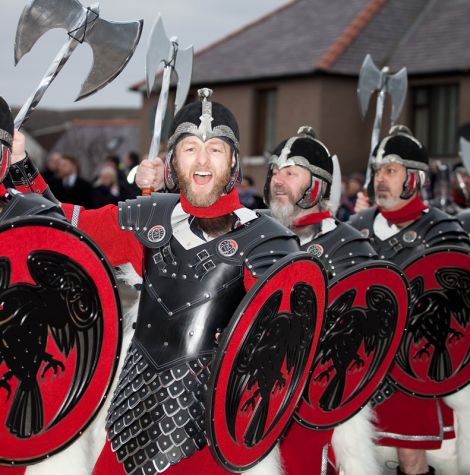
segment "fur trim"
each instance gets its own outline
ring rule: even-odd
[[[49,475],[56,474],[79,475],[90,475],[104,445],[106,440],[105,421],[111,398],[117,385],[119,375],[123,365],[125,356],[133,335],[133,331],[131,325],[124,325],[123,338],[119,363],[112,386],[111,386],[107,399],[93,421],[79,438],[67,448],[46,460],[37,464],[29,466],[26,470],[25,475]],[[138,308],[138,301],[136,301],[128,311],[124,314],[124,322],[130,322],[135,321]]]
[[[375,414],[368,404],[361,411],[345,422],[334,429],[332,439],[332,444],[338,466],[345,475],[376,475],[381,472],[378,460],[376,456],[374,440],[375,436],[374,424]]]
[[[470,385],[467,385],[466,387],[455,393],[444,398],[445,403],[454,410],[454,419],[456,427],[456,443],[458,467],[458,475],[470,475]]]
[[[116,278],[121,282],[129,286],[134,287],[134,286],[142,283],[142,278],[136,273],[134,269],[130,263],[121,265],[115,273]],[[133,335],[132,325],[137,319],[138,299],[133,306],[124,314],[123,321],[123,331],[125,335],[130,331]],[[137,305],[135,308],[134,309],[134,305]],[[127,345],[125,349],[127,350]]]
[[[126,264],[119,266],[119,270],[115,274],[116,278],[130,286],[134,286],[134,285],[142,283],[142,277],[139,276],[130,263],[126,263]]]
[[[244,472],[243,471],[243,475],[284,475],[284,470],[282,464],[279,446],[280,445],[276,444],[269,454],[260,462],[252,468]]]

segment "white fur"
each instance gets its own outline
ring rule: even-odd
[[[278,444],[276,444],[269,454],[259,463],[255,466],[247,471],[243,472],[243,475],[283,475],[284,471],[283,470],[281,459],[280,452]]]
[[[470,475],[470,385],[467,385],[465,388],[451,395],[444,398],[445,403],[454,410],[454,417],[456,424],[456,441],[458,468],[458,475]]]
[[[108,408],[118,380],[118,376],[123,366],[124,358],[133,335],[132,322],[136,320],[138,305],[138,301],[136,301],[123,316],[123,338],[119,363],[113,383],[108,394],[107,400],[103,405],[93,421],[79,438],[67,448],[46,460],[37,464],[29,466],[26,470],[25,475],[54,475],[58,474],[75,475],[91,475],[94,466],[106,441],[105,421]],[[122,270],[117,276],[124,279],[127,283],[136,282],[141,278],[126,267],[125,274]]]
[[[373,422],[375,417],[372,409],[367,405],[359,412],[354,416],[334,429],[332,439],[332,444],[334,451],[337,465],[345,475],[376,475],[380,473],[380,467],[376,456],[374,440],[375,438],[375,431]]]

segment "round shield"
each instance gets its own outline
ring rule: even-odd
[[[410,283],[411,295],[411,308],[407,330],[397,353],[396,362],[391,371],[392,378],[401,389],[411,394],[429,398],[440,397],[454,393],[470,382],[470,333],[469,329],[470,311],[470,252],[457,248],[441,248],[428,249],[424,254],[404,266],[404,271]]]
[[[261,280],[256,283],[241,302],[224,333],[217,354],[209,392],[210,398],[206,414],[209,443],[214,456],[225,469],[237,472],[245,471],[267,455],[285,429],[301,396],[306,383],[320,333],[326,301],[326,277],[323,269],[314,258],[306,253],[296,253],[279,260]]]
[[[304,426],[315,429],[332,427],[350,418],[366,404],[390,368],[406,324],[408,308],[408,292],[406,278],[398,268],[382,261],[354,267],[344,275],[331,281],[328,290],[328,306],[318,348],[314,360],[309,382],[295,415],[295,419]]]
[[[63,449],[82,433],[102,405],[112,382],[121,345],[121,315],[117,289],[110,266],[101,252],[87,236],[67,222],[43,217],[29,217],[11,221],[0,227],[0,398],[0,432],[2,442],[0,446],[0,464],[24,465],[39,461]]]

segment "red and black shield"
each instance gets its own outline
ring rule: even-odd
[[[385,262],[375,262],[356,267],[331,282],[328,289],[328,306],[318,347],[314,360],[310,379],[294,418],[304,426],[315,429],[332,427],[350,418],[366,404],[390,368],[406,324],[408,309],[408,298],[407,281],[403,274],[397,267]]]
[[[262,280],[257,282],[241,302],[224,333],[217,354],[209,392],[210,398],[206,415],[209,443],[214,456],[224,468],[237,472],[245,471],[266,456],[285,430],[304,389],[320,334],[326,301],[326,277],[323,269],[312,256],[300,251],[279,260]]]
[[[89,424],[105,399],[115,372],[121,344],[121,314],[116,286],[111,268],[102,253],[88,237],[67,222],[43,217],[30,217],[11,221],[0,227],[0,375],[0,435],[0,464],[25,465],[38,461],[59,451],[71,443]]]
[[[454,393],[470,382],[470,333],[469,329],[470,311],[470,252],[457,248],[442,248],[428,249],[424,254],[404,266],[404,271],[410,283],[411,293],[411,308],[407,330],[397,353],[396,362],[391,371],[391,376],[399,387],[406,392],[423,397],[440,397]]]

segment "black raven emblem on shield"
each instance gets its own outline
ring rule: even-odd
[[[270,430],[281,416],[291,399],[292,394],[297,387],[309,355],[316,319],[316,298],[311,285],[299,283],[292,288],[290,296],[290,311],[279,311],[284,291],[278,290],[267,299],[257,314],[254,322],[242,344],[236,357],[228,383],[226,403],[226,410],[229,432],[235,441],[236,424],[240,415],[249,415],[250,419],[244,435],[244,442],[249,447],[255,446]],[[283,398],[270,426],[266,428],[271,404],[278,396]],[[241,405],[242,396],[256,388],[252,395]],[[285,380],[289,374],[289,385]]]
[[[412,376],[417,377],[413,370],[411,358],[418,360],[425,358],[431,358],[427,373],[430,380],[439,382],[444,381],[452,376],[454,370],[450,353],[447,345],[462,338],[463,334],[452,327],[452,317],[461,327],[466,328],[470,319],[470,272],[463,269],[453,268],[442,268],[436,272],[436,279],[441,288],[424,291],[424,281],[422,277],[416,277],[411,283],[411,300],[412,308],[409,325],[397,354],[397,361],[402,369]],[[412,342],[417,345],[424,340],[424,346],[414,354],[410,355]],[[470,361],[470,350],[466,356],[460,368],[463,369]],[[432,348],[432,357],[429,353]]]
[[[64,370],[70,353],[75,349],[76,360],[73,378],[66,398],[48,426],[52,427],[69,414],[84,393],[90,382],[96,367],[102,344],[103,330],[102,310],[96,286],[90,277],[79,264],[64,255],[50,251],[35,251],[28,256],[27,264],[30,274],[36,285],[21,282],[10,285],[11,269],[9,259],[0,260],[0,360],[5,363],[9,370],[0,377],[0,387],[7,391],[7,401],[11,396],[12,390],[9,381],[13,378],[18,380],[6,421],[6,426],[10,433],[19,438],[28,438],[44,429],[44,404],[40,386],[49,370],[55,374]],[[45,350],[50,336],[63,357],[61,361]]]
[[[318,349],[314,360],[313,369],[320,364],[329,366],[314,377],[314,381],[326,383],[326,387],[319,398],[318,403],[321,409],[325,411],[331,411],[342,405],[348,372],[365,367],[365,362],[361,355],[361,345],[364,344],[364,357],[371,359],[370,365],[358,385],[345,402],[352,400],[370,381],[385,358],[394,337],[394,333],[398,320],[398,307],[395,297],[391,291],[381,286],[375,285],[368,289],[365,297],[366,307],[353,306],[357,293],[356,289],[352,289],[342,294],[328,307],[325,321]]]

